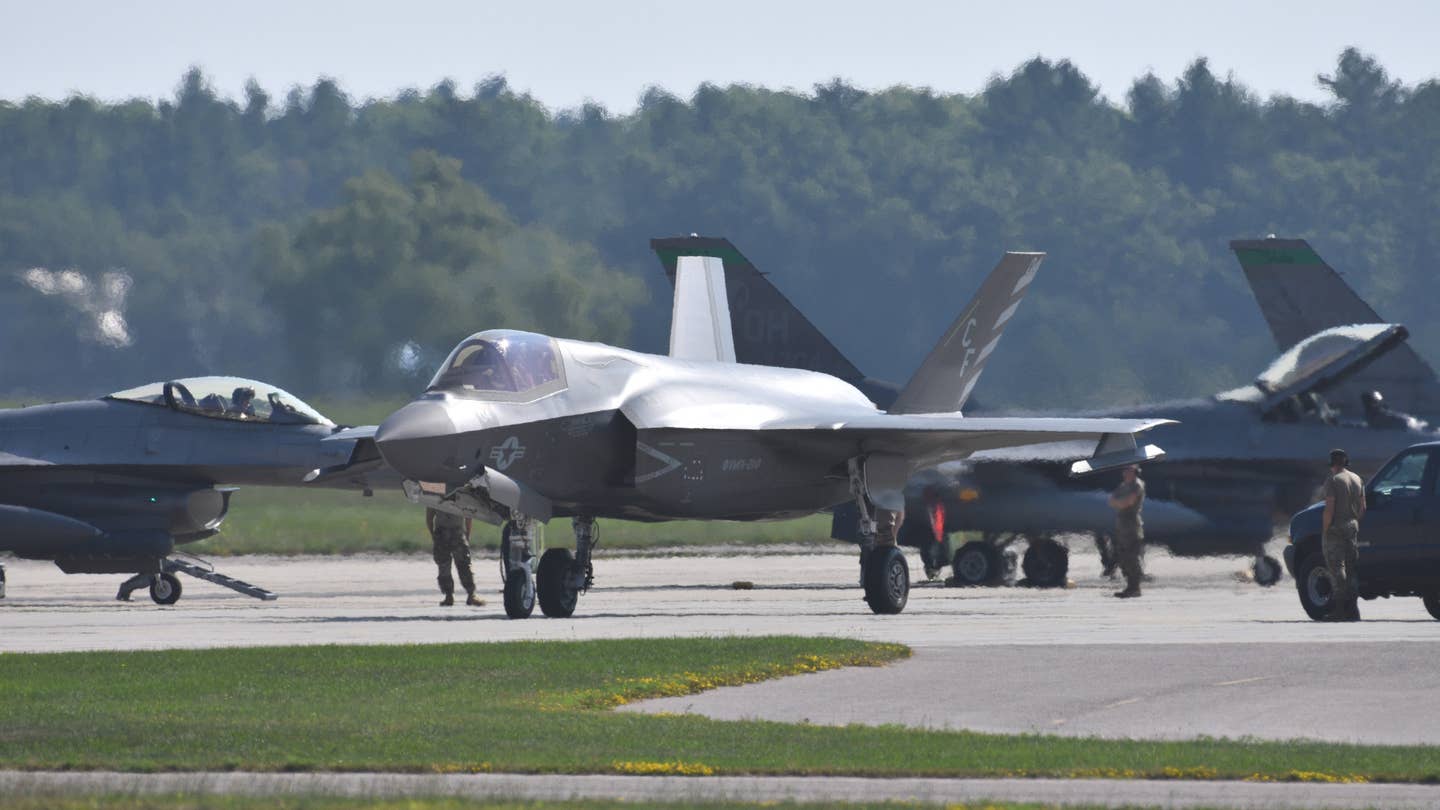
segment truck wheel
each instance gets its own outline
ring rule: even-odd
[[[1440,620],[1440,593],[1431,593],[1422,597],[1423,604],[1433,618]]]
[[[1322,554],[1317,551],[1312,551],[1303,558],[1298,569],[1296,581],[1300,602],[1307,615],[1313,620],[1320,621],[1330,613],[1333,600],[1334,588]]]

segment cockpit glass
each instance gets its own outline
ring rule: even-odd
[[[234,377],[198,377],[154,383],[110,394],[107,398],[171,407],[177,410],[215,418],[274,424],[333,425],[331,421],[299,399],[277,387],[258,381]]]
[[[1257,382],[1264,390],[1272,392],[1286,389],[1323,370],[1363,344],[1375,338],[1391,327],[1386,324],[1362,324],[1329,329],[1312,336],[1297,344],[1279,357],[1259,375]]]
[[[527,393],[543,387],[562,387],[563,377],[561,362],[553,340],[545,336],[522,332],[498,331],[478,334],[464,341],[453,351],[430,384],[428,390],[461,393],[495,392],[500,393]]]

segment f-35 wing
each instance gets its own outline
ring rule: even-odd
[[[1073,469],[1078,474],[1162,457],[1163,451],[1151,444],[1140,449],[1132,437],[1173,421],[1168,419],[1004,418],[963,417],[957,414],[925,414],[903,415],[878,414],[828,424],[787,424],[781,421],[764,429],[831,436],[841,441],[854,442],[861,452],[903,456],[916,468],[965,458],[974,453],[988,450],[1068,442],[1094,442],[1094,449],[1084,466]],[[1121,437],[1130,438],[1129,449]]]

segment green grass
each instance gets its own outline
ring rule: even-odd
[[[403,553],[429,551],[431,542],[424,525],[424,509],[407,502],[399,492],[378,492],[368,499],[355,492],[250,487],[236,493],[220,535],[184,548],[200,555],[271,554],[349,554],[367,552]],[[817,515],[797,520],[756,523],[732,523],[713,521],[682,521],[653,524],[608,520],[600,521],[602,548],[639,549],[676,546],[834,543],[829,538],[830,516]],[[499,549],[499,528],[476,522],[472,535],[472,547]],[[574,547],[569,520],[559,519],[547,526],[549,544]]]
[[[820,668],[883,663],[908,654],[904,647],[843,640],[786,638],[690,639],[412,646],[330,647],[0,656],[0,768],[51,769],[473,772],[714,773],[1181,778],[1440,781],[1440,748],[1214,740],[1151,742],[913,730],[899,727],[828,727],[761,722],[723,722],[688,716],[612,713],[610,707],[646,697],[681,694]],[[964,692],[945,688],[946,700]]]

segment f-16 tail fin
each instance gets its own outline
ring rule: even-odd
[[[726,288],[725,271],[720,257],[697,255],[680,257],[677,261],[669,355],[678,359],[737,362]]]
[[[678,292],[678,275],[682,260],[688,257],[712,257],[723,262],[724,281],[736,360],[741,363],[803,369],[825,373],[855,383],[865,376],[761,273],[724,237],[684,237],[652,239],[650,244]]]
[[[983,283],[973,299],[954,322],[915,373],[888,410],[895,414],[952,412],[961,410],[978,380],[1005,327],[1013,316],[1036,274],[1045,254],[1037,253],[1007,252]]]
[[[1354,292],[1339,273],[1329,266],[1304,239],[1234,240],[1230,245],[1241,265],[1279,349],[1287,350],[1314,334],[1333,327],[1384,322],[1374,309]],[[1376,390],[1382,392],[1389,407],[1433,419],[1440,416],[1440,383],[1433,369],[1407,343],[1396,346],[1332,391],[1328,399],[1348,412],[1356,407],[1361,392]]]

